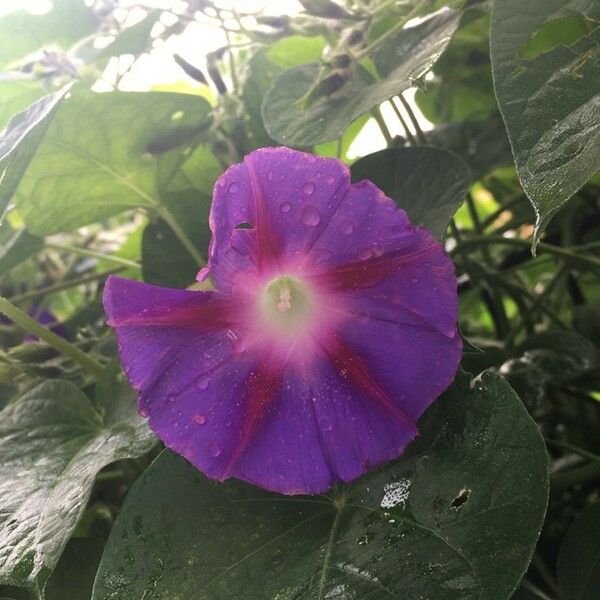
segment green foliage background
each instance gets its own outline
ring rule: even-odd
[[[303,0],[296,16],[248,13],[242,1],[227,7],[209,0],[167,1],[120,8],[117,0],[56,0],[44,15],[15,10],[0,18],[0,345],[0,598],[4,600],[237,599],[528,599],[595,600],[600,590],[600,253],[600,2],[594,0]],[[111,272],[165,286],[198,288],[194,275],[205,262],[211,190],[218,174],[256,148],[280,143],[348,161],[354,180],[368,178],[447,245],[459,276],[460,324],[466,349],[458,379],[420,420],[421,435],[402,458],[322,497],[286,499],[234,481],[216,485],[159,444],[135,409],[135,396],[124,380],[100,303],[104,280]],[[181,81],[146,92],[122,91],[129,72],[147,55],[198,22],[225,29],[225,46],[204,56],[201,42],[194,57],[171,56]],[[354,141],[375,122],[387,146],[374,153]],[[45,328],[38,320],[43,310],[55,321]],[[423,132],[418,110],[434,125]],[[362,157],[349,159],[351,145]]]

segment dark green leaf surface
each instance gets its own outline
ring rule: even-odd
[[[132,394],[122,380],[109,371],[97,387],[93,402],[70,382],[57,380],[45,382],[6,407],[0,414],[0,582],[41,590],[62,552],[86,505],[96,475],[106,465],[117,460],[138,456],[148,451],[155,441],[144,420],[138,416]]]
[[[351,169],[353,182],[367,179],[373,182],[407,212],[413,224],[422,225],[431,231],[438,240],[443,237],[449,222],[466,195],[471,179],[469,169],[459,157],[449,152],[437,148],[419,147],[387,149],[363,157],[354,164]]]
[[[547,498],[546,452],[537,428],[510,387],[500,377],[488,376],[471,389],[467,376],[461,376],[451,389],[429,409],[419,423],[421,434],[403,458],[348,485],[335,488],[328,496],[287,497],[269,493],[232,480],[222,484],[210,481],[181,458],[166,450],[134,485],[111,533],[95,584],[93,600],[126,600],[143,597],[147,600],[269,598],[297,600],[414,598],[468,600],[473,599],[506,600],[525,571],[542,524]]]
[[[144,281],[158,285],[177,288],[186,287],[193,283],[200,267],[175,235],[167,223],[161,220],[146,225],[142,238],[142,272]],[[194,189],[184,192],[168,194],[165,198],[173,215],[189,237],[202,253],[206,253],[209,241],[208,216],[211,198]]]
[[[5,129],[0,132],[0,223],[3,217],[7,206],[39,146],[59,105],[63,100],[68,90],[68,86],[59,91],[44,97],[13,117],[8,123]]]
[[[467,121],[440,125],[427,133],[427,140],[429,144],[451,151],[460,156],[470,169],[475,180],[497,168],[512,164],[512,157],[509,142],[500,115],[495,115],[489,119],[481,121]]]
[[[569,198],[600,169],[600,28],[596,28],[567,46],[559,44],[532,58],[523,58],[521,54],[535,34],[552,20],[574,14],[600,20],[600,2],[589,0],[494,0],[491,25],[491,54],[496,94],[507,129],[520,179],[537,213],[536,241],[552,217]]]
[[[116,92],[101,94],[75,92],[60,108],[17,191],[16,198],[19,211],[32,233],[49,234],[73,229],[138,206],[154,207],[160,203],[160,193],[172,179],[195,145],[197,137],[208,122],[209,104],[200,96],[161,92],[142,93]]]
[[[271,137],[281,143],[296,146],[308,146],[338,138],[352,121],[382,102],[402,92],[424,76],[444,50],[458,25],[459,13],[451,10],[445,10],[434,14],[418,25],[401,31],[382,47],[375,58],[381,78],[378,82],[363,66],[357,65],[342,88],[328,96],[320,96],[306,106],[303,100],[317,81],[319,65],[314,63],[293,68],[285,71],[275,79],[263,102],[262,113],[266,129]]]
[[[561,547],[558,562],[558,576],[561,592],[561,597],[565,600],[597,600],[600,587],[600,502],[586,508],[577,518],[568,530]]]

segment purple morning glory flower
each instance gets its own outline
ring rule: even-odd
[[[336,481],[350,481],[381,462],[397,457],[418,433],[416,420],[453,380],[463,349],[457,329],[456,279],[452,262],[427,230],[411,225],[406,214],[368,180],[351,185],[347,167],[339,161],[282,148],[265,148],[249,154],[242,163],[230,167],[216,183],[210,218],[212,236],[207,267],[199,273],[200,280],[210,274],[216,290],[208,292],[166,289],[112,276],[103,293],[108,322],[116,331],[121,359],[130,382],[139,393],[139,409],[164,444],[185,457],[208,476],[220,480],[235,477],[283,494],[324,493]]]

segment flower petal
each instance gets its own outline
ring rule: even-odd
[[[306,252],[327,226],[350,184],[348,168],[338,160],[320,157],[280,147],[260,149],[248,155],[242,163],[232,166],[220,177],[215,186],[210,221],[213,237],[210,248],[208,269],[201,272],[201,278],[210,272],[218,289],[226,289],[231,283],[231,275],[253,269],[268,269],[282,259],[286,261],[298,254]],[[253,230],[235,229],[243,224],[249,224]]]

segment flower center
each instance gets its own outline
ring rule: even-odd
[[[307,285],[297,278],[288,276],[279,276],[268,282],[261,297],[261,312],[267,322],[281,332],[290,333],[297,333],[305,326],[313,310],[313,300],[312,295]]]

